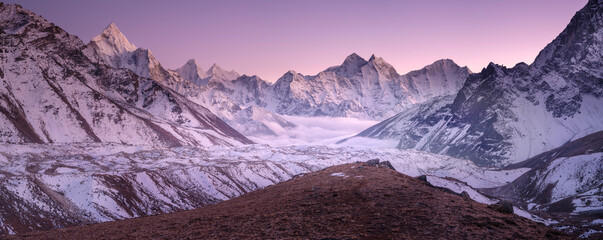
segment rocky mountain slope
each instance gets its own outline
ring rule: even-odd
[[[541,52],[532,65],[518,64],[512,68],[491,64],[479,73],[469,76],[463,86],[452,100],[448,98],[437,98],[403,112],[363,132],[358,136],[381,138],[393,138],[399,140],[399,148],[406,149],[410,148],[470,159],[479,165],[492,166],[502,166],[523,160],[560,146],[569,141],[603,129],[603,38],[603,5],[600,1],[592,0],[577,13],[563,32]]]
[[[214,205],[194,210],[156,216],[23,235],[10,237],[17,239],[59,238],[63,239],[154,238],[187,238],[296,239],[300,238],[319,239],[344,239],[351,238],[384,239],[446,238],[455,239],[565,239],[570,237],[543,225],[511,214],[498,212],[484,205],[443,190],[429,186],[424,182],[404,175],[390,169],[370,166],[360,163],[335,166],[312,173]]]
[[[509,184],[496,188],[483,190],[488,194],[511,201],[526,208],[543,215],[553,215],[563,224],[571,224],[567,222],[579,222],[582,227],[595,229],[599,231],[603,230],[601,226],[593,223],[600,219],[603,208],[603,142],[602,138],[603,132],[598,132],[580,139],[570,142],[562,146],[512,166],[517,167],[529,166],[533,168]]]
[[[111,142],[162,147],[170,147],[188,145],[235,145],[251,142],[202,106],[193,103],[174,91],[151,79],[140,76],[128,70],[117,69],[93,62],[84,54],[85,46],[82,41],[20,6],[1,4],[0,9],[0,37],[2,53],[0,57],[0,142],[17,143],[61,143],[84,142]],[[123,48],[111,49],[117,53],[130,50],[134,47],[126,44]],[[121,59],[109,59],[117,62]]]
[[[524,161],[509,165],[508,165],[503,169],[535,168],[540,167],[548,161],[552,159],[566,157],[566,158],[594,153],[601,152],[603,151],[603,131],[599,131],[588,135],[584,137],[574,140],[554,149],[537,155],[531,158]]]

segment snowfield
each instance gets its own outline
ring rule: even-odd
[[[0,217],[20,216],[19,221],[4,222],[0,232],[9,233],[15,229],[39,230],[49,228],[32,224],[31,220],[38,216],[55,219],[54,227],[68,226],[82,223],[99,222],[185,210],[211,204],[290,179],[296,175],[319,170],[330,166],[378,158],[382,161],[389,161],[399,171],[411,176],[428,175],[442,178],[453,177],[476,187],[493,187],[505,185],[529,169],[502,171],[478,167],[470,161],[413,150],[383,149],[372,149],[352,147],[300,146],[272,147],[265,145],[249,145],[237,147],[183,147],[167,149],[104,143],[92,144],[40,144],[0,144],[0,160],[5,163],[0,166],[0,192],[4,193],[0,198],[5,206],[18,206],[15,211],[27,208],[19,214],[8,210],[0,211]]]

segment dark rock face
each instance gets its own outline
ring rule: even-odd
[[[495,204],[489,205],[488,208],[492,209],[499,212],[509,214],[513,214],[514,210],[513,211],[513,206],[510,202],[503,200],[501,200]]]
[[[380,162],[378,166],[383,168],[387,168],[392,170],[396,170],[389,161],[383,161],[385,162]]]
[[[378,159],[373,159],[368,161],[367,160],[366,165],[371,166],[377,166],[379,164],[380,160]]]
[[[392,170],[396,170],[391,164],[389,161],[380,162],[380,160],[378,159],[373,159],[368,161],[367,160],[366,165],[369,166],[383,168],[387,168]]]
[[[421,176],[417,177],[417,179],[422,181],[425,182],[429,183],[427,179],[427,176],[425,175],[419,175]]]
[[[464,191],[462,192],[461,192],[460,196],[466,199],[469,199],[470,201],[471,198],[469,194],[465,191]]]

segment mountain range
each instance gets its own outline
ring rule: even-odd
[[[148,49],[135,47],[113,23],[87,44],[41,17],[17,5],[0,4],[0,189],[0,233],[13,234],[187,210],[209,205],[335,165],[374,160],[388,161],[391,168],[484,204],[491,204],[503,200],[516,205],[508,208],[517,215],[577,234],[603,231],[599,215],[603,210],[602,183],[603,149],[600,142],[603,120],[603,0],[589,0],[586,6],[576,13],[562,33],[543,49],[532,64],[521,63],[509,68],[492,63],[476,74],[446,58],[420,69],[401,75],[381,57],[371,56],[367,61],[356,54],[349,55],[341,65],[330,67],[312,76],[288,71],[273,84],[260,78],[222,69],[215,64],[205,71],[193,58],[177,69],[165,69]],[[295,146],[277,147],[255,144],[245,136],[275,135],[275,127],[291,130],[296,127],[286,116],[323,117],[349,117],[382,121],[353,137],[356,142],[379,139],[398,142],[396,149],[357,147]],[[378,184],[374,178],[366,184]]]
[[[471,73],[467,67],[460,67],[451,60],[447,59],[437,61],[420,70],[414,71],[404,75],[398,74],[395,69],[381,58],[373,56],[367,61],[356,54],[352,54],[346,58],[342,65],[331,67],[313,76],[306,76],[290,71],[277,80],[272,89],[273,98],[277,100],[268,105],[268,109],[274,109],[278,114],[310,116],[349,117],[365,119],[379,120],[392,115],[415,104],[429,100],[435,97],[454,94],[462,85],[467,76]]]
[[[470,72],[466,67],[460,67],[448,59],[440,60],[422,69],[403,75],[398,74],[395,69],[381,58],[373,56],[367,61],[356,54],[352,54],[346,58],[342,65],[331,67],[314,76],[307,76],[291,71],[287,72],[273,84],[255,76],[241,75],[233,71],[227,71],[214,64],[206,71],[192,59],[176,70],[164,69],[149,50],[132,45],[115,24],[111,23],[99,36],[93,38],[84,51],[89,58],[96,62],[119,68],[126,68],[143,77],[151,78],[172,89],[194,102],[207,107],[236,129],[246,135],[274,135],[273,124],[285,129],[296,127],[293,123],[287,121],[281,115],[309,116],[350,117],[365,119],[380,120],[412,105],[443,95],[450,95],[456,93]]]

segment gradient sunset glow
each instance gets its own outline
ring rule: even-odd
[[[354,52],[365,58],[374,53],[393,65],[401,74],[424,66],[442,58],[450,58],[460,65],[467,66],[473,71],[479,71],[490,62],[511,66],[519,62],[531,63],[542,48],[553,39],[567,24],[576,11],[586,4],[587,0],[489,1],[476,0],[444,1],[198,1],[83,1],[70,0],[49,1],[20,0],[4,2],[20,4],[44,17],[87,42],[113,21],[134,45],[149,49],[165,67],[172,69],[182,66],[188,59],[193,58],[206,68],[215,63],[243,74],[256,75],[273,83],[289,69],[311,76],[331,66],[340,64],[346,56]]]

